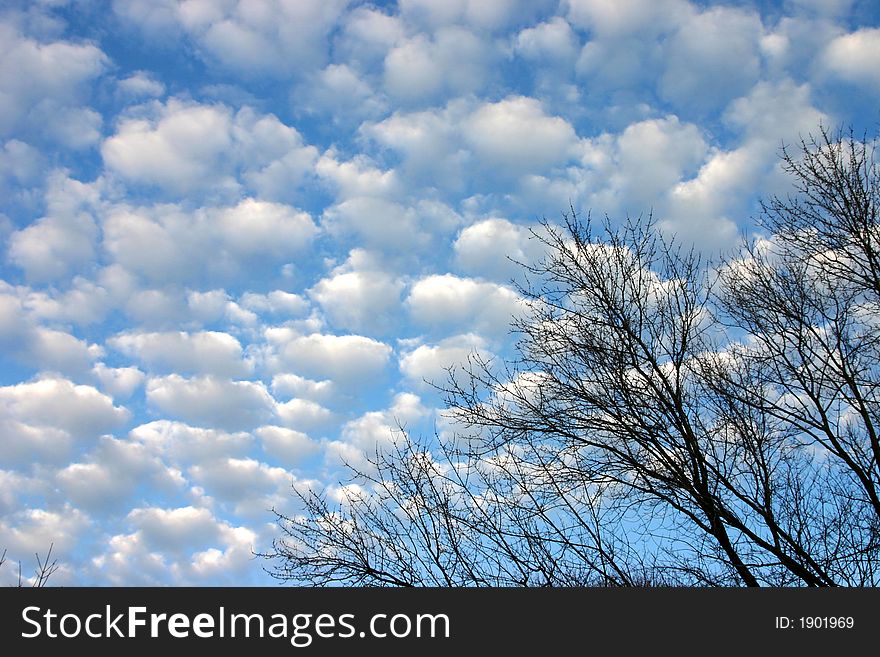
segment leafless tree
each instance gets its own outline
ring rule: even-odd
[[[57,560],[52,558],[52,551],[55,546],[51,543],[45,557],[41,557],[39,553],[35,553],[36,565],[33,576],[30,580],[30,586],[36,588],[41,588],[46,586],[50,578],[60,567]],[[23,577],[22,570],[22,565],[20,561],[18,563],[18,572],[17,587],[24,587],[27,580]],[[5,548],[0,556],[0,569],[7,561],[7,552]]]
[[[527,310],[514,324],[518,357],[501,363],[475,356],[442,387],[456,436],[417,438],[400,431],[391,450],[377,453],[368,468],[353,469],[353,481],[334,501],[321,491],[301,495],[302,515],[278,518],[285,535],[270,552],[276,577],[301,583],[379,585],[584,585],[859,586],[880,584],[880,455],[878,401],[880,370],[880,281],[877,209],[880,192],[873,143],[823,129],[794,152],[785,149],[782,162],[796,184],[792,196],[768,200],[759,221],[769,233],[714,267],[659,234],[651,217],[626,222],[621,228],[568,214],[560,227],[546,222],[533,236],[546,246],[546,258],[526,267],[528,282],[519,288]]]

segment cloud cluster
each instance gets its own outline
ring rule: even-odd
[[[872,6],[847,0],[793,0],[771,10],[748,3],[679,0],[413,0],[375,4],[344,0],[114,0],[111,12],[95,12],[89,3],[14,3],[0,11],[0,365],[0,426],[6,439],[0,454],[0,546],[22,560],[54,543],[65,568],[57,575],[63,584],[266,583],[251,554],[275,538],[269,508],[297,511],[290,490],[337,485],[345,462],[361,465],[403,425],[416,432],[454,431],[438,414],[438,385],[475,355],[486,359],[511,353],[510,320],[524,309],[519,294],[526,266],[544,258],[541,222],[569,209],[614,221],[652,212],[662,232],[711,256],[757,229],[752,219],[763,196],[789,192],[778,158],[780,145],[839,122],[873,130],[879,82],[880,16]]]

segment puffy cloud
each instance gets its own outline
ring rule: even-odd
[[[445,27],[437,30],[432,38],[419,34],[403,42],[390,50],[386,56],[384,73],[385,87],[389,94],[399,101],[421,103],[435,100],[446,94],[459,95],[479,90],[485,83],[494,54],[484,41],[469,30],[458,27]]]
[[[93,262],[98,231],[93,215],[99,204],[99,191],[95,185],[83,183],[67,176],[64,172],[56,171],[49,177],[45,198],[48,214],[26,227],[12,234],[9,241],[9,259],[24,270],[29,278],[38,281],[52,281],[82,270]]]
[[[137,530],[140,537],[148,547],[156,550],[176,552],[195,546],[208,545],[220,539],[220,529],[212,513],[207,509],[190,506],[170,509],[151,507],[133,509],[128,515],[128,520]]]
[[[3,312],[3,318],[0,322],[0,344],[14,359],[31,368],[50,370],[74,375],[81,374],[90,368],[92,361],[102,355],[102,349],[96,345],[90,345],[68,333],[36,324],[32,315],[30,317],[25,306],[30,299],[26,298],[24,303],[17,295],[0,293],[0,308]]]
[[[577,38],[568,22],[564,18],[557,16],[550,20],[522,30],[516,36],[514,42],[515,51],[518,55],[534,60],[549,60],[555,63],[570,61],[576,56],[578,43]]]
[[[397,315],[403,282],[377,267],[376,263],[364,251],[354,250],[344,265],[333,270],[330,276],[324,278],[308,291],[310,296],[317,301],[333,326],[343,329],[372,332],[382,332],[389,329]]]
[[[29,144],[17,139],[10,139],[4,143],[0,155],[0,181],[6,180],[23,185],[29,185],[35,183],[43,167],[43,158],[39,150]]]
[[[376,450],[391,443],[399,429],[428,415],[429,411],[423,406],[419,397],[412,393],[399,393],[394,397],[391,407],[382,411],[370,411],[355,419],[348,422],[343,426],[340,440],[329,442],[326,447],[328,459],[347,463],[363,469],[369,469],[368,459],[375,456]]]
[[[232,377],[247,375],[251,370],[252,364],[243,360],[242,346],[237,339],[226,333],[212,331],[192,333],[180,332],[148,333],[124,333],[109,339],[107,343],[114,348],[145,363],[150,370]]]
[[[228,249],[244,256],[265,255],[281,258],[293,251],[299,251],[310,242],[316,232],[316,228],[309,215],[282,204],[246,199],[234,207],[218,209],[211,218],[224,243]]]
[[[104,220],[104,247],[115,262],[150,281],[162,283],[214,277],[230,278],[239,273],[242,267],[283,261],[294,252],[302,251],[313,239],[317,230],[309,215],[286,205],[247,198],[233,206],[204,208],[188,213],[175,204],[141,208],[115,206],[109,210]],[[200,297],[190,293],[190,300],[207,312],[207,305],[220,303],[218,296]],[[222,310],[229,309],[225,299]]]
[[[220,430],[191,426],[184,423],[167,420],[158,420],[135,427],[129,434],[130,440],[142,445],[152,453],[177,464],[190,464],[218,458],[243,456],[250,447],[253,441],[249,433],[241,432],[231,433]]]
[[[681,24],[669,42],[665,56],[665,70],[660,80],[660,93],[684,112],[703,111],[723,106],[728,101],[746,92],[757,79],[760,72],[759,41],[763,34],[763,27],[759,16],[755,13],[727,7],[715,7],[693,16]]]
[[[433,186],[440,185],[455,190],[466,184],[468,177],[477,177],[487,185],[499,181],[508,184],[510,178],[566,165],[577,159],[580,153],[580,142],[572,125],[564,118],[547,114],[538,99],[522,96],[510,96],[500,101],[475,104],[469,101],[452,101],[444,109],[395,114],[379,123],[367,123],[362,128],[362,133],[402,156],[402,173],[417,183]]]
[[[164,95],[166,86],[149,72],[145,71],[136,71],[127,77],[118,81],[117,85],[120,93],[125,96],[133,98],[154,97],[160,97]]]
[[[317,174],[324,180],[333,185],[338,196],[344,199],[369,196],[374,196],[387,198],[399,194],[401,185],[399,178],[395,170],[381,170],[368,158],[364,155],[359,155],[349,161],[340,161],[332,150],[328,150],[317,162],[315,168]]]
[[[616,140],[614,159],[614,170],[610,175],[609,183],[617,197],[639,212],[649,209],[672,186],[683,178],[690,177],[704,161],[709,149],[696,125],[679,122],[678,117],[671,116],[660,119],[652,119],[630,124]]]
[[[88,279],[78,276],[72,280],[69,288],[63,291],[53,288],[46,290],[30,290],[21,299],[22,305],[34,320],[86,326],[97,324],[105,318],[108,311],[115,300],[108,289]]]
[[[316,402],[308,399],[295,398],[283,403],[279,403],[276,409],[277,415],[286,426],[303,428],[309,430],[322,427],[326,427],[335,419],[333,412]]]
[[[201,485],[213,497],[223,501],[232,503],[244,509],[256,502],[258,515],[264,513],[268,506],[263,502],[266,498],[282,493],[286,495],[293,478],[285,469],[268,465],[249,458],[227,458],[210,461],[192,466],[188,471],[192,479]]]
[[[423,344],[403,354],[400,359],[400,370],[409,381],[420,387],[427,387],[433,384],[442,385],[447,382],[449,375],[449,368],[462,365],[467,363],[469,356],[478,353],[485,357],[491,356],[484,338],[474,334],[464,334],[444,339],[435,344]]]
[[[880,56],[880,28],[863,28],[847,34],[839,36],[831,41],[821,55],[820,62],[825,71],[846,81],[863,86],[876,91],[880,90],[880,72],[875,64]]]
[[[49,547],[53,545],[53,555],[62,555],[70,552],[80,541],[92,523],[89,517],[78,509],[70,505],[65,505],[60,508],[51,510],[38,508],[21,509],[0,519],[0,534],[4,541],[4,547],[8,550],[7,557],[11,560],[20,560],[24,563],[30,563],[35,553],[45,556]],[[12,569],[3,568],[0,574],[11,578],[6,582],[10,584],[17,580],[17,572],[11,576]]]
[[[91,569],[99,580],[116,584],[161,585],[170,579],[181,584],[202,585],[242,582],[252,561],[252,555],[257,539],[255,532],[245,527],[235,526],[219,519],[207,509],[190,506],[171,508],[141,507],[128,514],[127,519],[135,531],[128,534],[116,534],[107,541],[105,552],[91,560]]]
[[[164,103],[152,102],[144,114],[122,119],[113,135],[103,142],[101,150],[106,166],[125,180],[159,187],[172,194],[192,193],[193,189],[215,189],[232,194],[238,190],[237,173],[256,191],[269,198],[286,197],[310,168],[317,155],[316,148],[303,144],[301,136],[294,128],[283,125],[274,115],[259,115],[247,106],[235,114],[224,104],[200,104],[173,98]]]
[[[293,97],[293,104],[297,110],[329,117],[336,126],[353,125],[366,118],[374,118],[384,113],[387,108],[387,101],[375,92],[369,83],[364,79],[351,67],[344,63],[329,65],[300,87]]]
[[[725,122],[741,130],[750,144],[761,144],[765,146],[767,154],[766,159],[775,161],[780,141],[789,142],[816,130],[820,124],[828,124],[829,116],[812,105],[811,87],[807,84],[797,84],[788,78],[777,82],[760,82],[751,89],[748,94],[732,102],[723,114]]]
[[[566,162],[571,158],[577,137],[572,126],[564,118],[547,116],[544,112],[539,101],[533,98],[514,96],[496,103],[487,103],[478,108],[464,123],[463,130],[465,140],[485,165],[494,169],[498,168],[516,173],[545,169],[549,166]]]
[[[497,334],[506,332],[514,315],[521,309],[519,296],[507,286],[446,274],[428,276],[417,281],[412,287],[405,303],[413,320],[423,326],[438,327],[467,326]]]
[[[91,82],[100,75],[107,66],[108,58],[96,45],[86,43],[78,44],[65,41],[41,42],[23,35],[8,23],[0,22],[0,134],[6,134],[17,128],[28,128],[42,134],[55,134],[65,144],[65,138],[73,138],[74,144],[79,137],[75,134],[65,134],[65,119],[86,117],[87,121],[93,116],[90,110],[78,106]]]
[[[73,440],[68,432],[54,427],[36,426],[20,421],[6,407],[0,410],[0,429],[4,438],[4,446],[0,454],[0,463],[7,465],[28,466],[36,463],[49,464],[60,462],[67,458],[73,445]]]
[[[259,427],[255,432],[260,439],[263,450],[269,455],[280,462],[290,466],[298,465],[302,461],[317,453],[320,449],[320,444],[312,439],[305,433],[284,427],[274,426]]]
[[[172,493],[184,482],[178,470],[167,467],[156,455],[151,455],[144,445],[133,442],[104,437],[94,451],[83,461],[71,463],[56,473],[54,479],[65,499],[94,513],[124,508],[132,494],[141,486]]]
[[[165,0],[159,3],[137,0],[133,2],[114,2],[114,10],[122,19],[143,30],[152,37],[170,29],[181,32],[198,44],[197,53],[210,63],[243,75],[261,74],[275,76],[298,73],[312,69],[323,63],[327,54],[327,37],[350,0],[299,0],[295,2],[272,0],[257,3],[244,0],[220,3],[191,2],[184,0]]]
[[[278,315],[301,316],[309,309],[309,302],[300,295],[280,290],[273,290],[267,294],[245,293],[240,300],[240,305],[249,310],[260,313],[269,313]]]
[[[82,438],[94,438],[103,433],[113,430],[128,420],[130,414],[125,408],[114,406],[112,399],[90,386],[76,385],[70,381],[62,378],[47,377],[32,382],[0,387],[0,411],[6,416],[33,426],[54,428]]]
[[[308,335],[291,335],[282,331],[273,331],[266,336],[276,349],[277,367],[287,369],[308,376],[331,380],[341,386],[347,386],[372,384],[384,371],[392,353],[391,347],[379,341],[361,335],[334,335],[315,333]]]
[[[234,381],[210,377],[184,378],[176,374],[147,379],[146,394],[149,403],[160,410],[184,421],[232,431],[251,428],[263,423],[274,415],[274,401],[262,384],[248,381]]]
[[[498,30],[516,23],[530,20],[538,13],[552,7],[552,0],[401,0],[399,4],[401,15],[406,19],[430,27],[434,27],[456,23],[461,23],[485,30]]]
[[[153,118],[128,118],[120,123],[114,135],[105,140],[101,149],[106,165],[126,179],[158,185],[181,193],[189,189],[214,183],[218,173],[222,172],[221,159],[232,147],[231,129],[232,118],[228,109],[222,106],[187,104],[172,98],[167,105],[158,107],[158,115]],[[224,181],[225,186],[234,185],[232,181]]]
[[[687,0],[564,0],[563,6],[567,8],[568,19],[575,25],[588,30],[599,37],[619,38],[633,33],[666,29],[690,13],[690,8]]]
[[[517,225],[503,218],[490,218],[475,222],[462,230],[453,244],[456,264],[466,272],[501,281],[507,281],[522,273],[522,265],[534,262],[540,257],[543,247],[531,234],[527,227]]]
[[[100,383],[101,387],[115,397],[124,398],[131,396],[136,389],[141,386],[145,378],[145,374],[136,367],[109,367],[103,363],[97,363],[91,370]]]
[[[375,65],[383,60],[389,49],[404,39],[406,32],[404,21],[398,16],[388,14],[376,8],[368,6],[360,6],[354,8],[343,17],[339,36],[335,45],[341,55],[348,60],[357,62],[363,65]]]
[[[369,197],[355,197],[329,207],[325,210],[322,220],[322,227],[341,241],[355,237],[361,243],[374,248],[393,250],[400,250],[424,247],[430,236],[422,231],[417,210],[399,203],[379,198]]]
[[[334,394],[334,390],[332,382],[328,380],[318,381],[311,380],[291,373],[284,373],[274,375],[271,384],[271,389],[276,396],[283,395],[294,397],[300,397],[320,402],[330,400]]]

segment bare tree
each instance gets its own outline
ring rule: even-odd
[[[33,576],[30,580],[30,586],[36,588],[41,588],[46,586],[50,578],[60,567],[56,559],[52,559],[52,551],[55,545],[51,543],[45,557],[41,557],[39,553],[35,553],[36,565]],[[24,587],[27,580],[23,577],[21,561],[18,561],[18,570],[17,587]],[[4,549],[0,557],[0,569],[7,561],[7,550]]]
[[[277,578],[315,584],[418,585],[635,585],[654,584],[778,586],[877,585],[880,581],[880,452],[877,384],[880,368],[877,204],[880,192],[873,144],[821,129],[819,138],[803,141],[797,152],[783,151],[783,164],[796,183],[793,196],[768,200],[760,220],[770,235],[745,245],[740,253],[714,267],[659,234],[651,217],[626,222],[621,229],[566,214],[562,227],[546,223],[533,235],[545,245],[547,256],[538,264],[525,266],[529,282],[519,288],[528,311],[513,323],[518,357],[501,364],[475,356],[442,387],[457,436],[416,438],[401,430],[391,451],[376,453],[369,468],[353,469],[353,483],[333,502],[320,491],[301,495],[303,515],[278,518],[285,535],[270,554]]]

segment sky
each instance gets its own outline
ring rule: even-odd
[[[652,212],[660,230],[714,257],[755,234],[759,199],[791,189],[779,162],[780,147],[827,125],[875,134],[880,120],[880,6],[871,0],[816,0],[696,2],[685,0],[405,0],[371,3],[350,0],[2,0],[0,9],[0,549],[8,551],[0,582],[16,580],[19,559],[26,577],[50,544],[61,566],[51,582],[60,585],[265,585],[273,582],[253,553],[268,548],[278,532],[271,509],[297,513],[291,490],[327,489],[332,498],[346,480],[345,461],[358,465],[401,424],[416,432],[449,431],[435,383],[473,351],[502,358],[511,353],[510,318],[519,311],[518,264],[541,257],[529,229],[572,208],[614,221]]]

